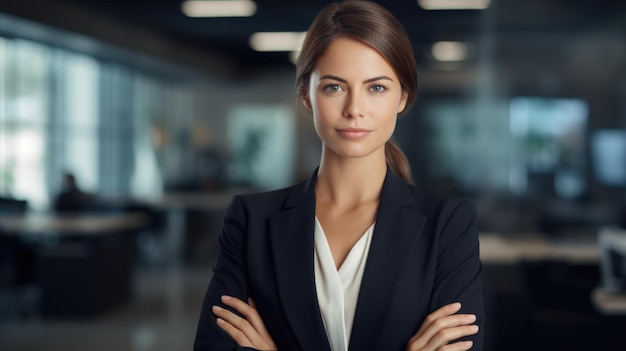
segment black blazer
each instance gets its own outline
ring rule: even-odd
[[[446,198],[409,185],[388,169],[383,186],[371,245],[361,285],[349,347],[351,351],[371,350],[402,351],[428,314],[446,304],[458,301],[462,303],[461,313],[475,313],[481,331],[467,339],[475,341],[472,350],[482,350],[484,318],[483,291],[475,206],[469,201]],[[227,334],[217,327],[211,306],[220,304],[220,296],[225,294],[237,297],[245,301],[251,296],[279,351],[303,350],[330,351],[316,296],[314,269],[315,172],[309,180],[288,188],[275,191],[234,197],[227,209],[216,262],[200,316],[194,347],[195,351],[246,350],[238,347]]]

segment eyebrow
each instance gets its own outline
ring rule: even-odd
[[[369,83],[380,80],[388,80],[393,81],[393,79],[385,75],[381,75],[376,77],[370,78],[363,81],[363,83]],[[343,83],[348,83],[346,82],[348,81],[343,78],[337,76],[331,75],[325,75],[321,77],[320,77],[319,81],[326,79],[336,80],[339,81]]]

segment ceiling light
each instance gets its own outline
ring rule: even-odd
[[[248,17],[253,15],[256,11],[256,4],[250,0],[226,0],[222,1],[216,0],[186,0],[181,6],[182,12],[189,17]]]
[[[431,51],[434,58],[439,61],[462,61],[468,57],[468,49],[467,45],[461,42],[447,41],[440,41],[433,44]]]
[[[249,43],[252,48],[257,51],[285,51],[289,52],[294,51],[299,51],[306,35],[306,32],[259,32],[253,34],[250,38]]]
[[[491,0],[417,0],[419,6],[426,10],[483,10],[489,7]]]

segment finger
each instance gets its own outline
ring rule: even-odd
[[[232,325],[238,329],[243,331],[245,324],[249,324],[246,319],[241,317],[235,313],[225,308],[216,305],[212,307],[212,311],[215,316],[222,319]]]
[[[264,323],[261,318],[256,309],[252,306],[235,297],[228,296],[224,295],[221,299],[223,303],[241,313],[249,323],[254,330],[257,335],[262,337],[269,336],[269,334],[266,329]],[[252,340],[256,340],[258,336],[251,334],[247,336]]]
[[[235,328],[245,335],[246,339],[250,342],[254,342],[258,338],[258,334],[249,322],[249,321],[243,318],[231,311],[227,309],[223,308],[219,306],[213,306],[212,310],[215,316],[227,322]]]
[[[226,305],[232,308],[237,312],[241,314],[244,318],[252,324],[252,320],[256,318],[260,319],[260,317],[256,311],[256,309],[239,299],[235,297],[225,295],[221,297],[221,301]]]
[[[464,350],[464,347],[468,345],[466,341],[461,341],[449,344],[452,341],[457,339],[475,334],[478,332],[478,326],[474,325],[465,325],[442,329],[436,332],[432,337],[425,334],[421,337],[416,339],[411,339],[406,349],[412,351],[418,350],[422,351],[433,350]],[[446,347],[449,345],[454,345],[456,346]]]
[[[256,304],[255,304],[253,299],[251,297],[247,300],[249,301],[249,305],[253,308],[256,315],[253,322],[252,323],[255,328],[262,336],[267,337],[271,337],[268,331],[265,326],[265,325],[256,308]]]
[[[461,306],[460,302],[455,302],[441,307],[433,312],[427,316],[415,335],[418,337],[435,321],[443,317],[447,316],[452,315],[460,310]]]
[[[460,341],[462,342],[458,342],[451,344],[445,345],[437,349],[437,351],[464,351],[468,350],[473,346],[473,342],[471,341]]]
[[[236,342],[238,346],[243,347],[252,347],[252,344],[245,334],[245,333],[240,330],[236,327],[227,321],[219,317],[216,320],[217,325],[223,330]]]
[[[273,343],[272,338],[256,308],[254,308],[254,302],[250,305],[235,297],[224,295],[221,299],[223,303],[232,308],[245,317],[245,319],[239,320],[233,320],[233,324],[246,334],[247,339],[255,345],[266,347],[264,346],[272,347]]]
[[[445,329],[440,331],[431,338],[424,348],[427,350],[447,350],[448,343],[453,340],[458,339],[462,337],[472,335],[477,333],[479,329],[475,324],[470,326],[463,326],[452,328]],[[454,347],[460,347],[466,343],[465,341],[449,344],[451,345],[456,345]],[[456,348],[450,348],[455,350]],[[462,344],[458,345],[455,344]]]
[[[430,340],[437,334],[441,332],[452,328],[464,326],[470,326],[470,324],[474,323],[476,319],[475,315],[467,314],[460,315],[454,315],[440,318],[430,324],[422,334],[422,338],[425,340]]]
[[[414,343],[418,349],[428,344],[435,335],[443,330],[463,326],[469,326],[470,324],[475,322],[476,318],[474,314],[459,314],[455,315],[443,316],[433,321],[429,321],[429,323],[424,329],[420,328],[420,332],[416,333],[409,341],[409,343]],[[447,341],[454,340],[453,338]],[[426,321],[425,323],[422,325],[426,325]]]
[[[251,307],[251,306],[240,299],[236,297],[226,295],[222,295],[224,296],[221,296],[221,302],[241,313],[243,314],[253,307]]]

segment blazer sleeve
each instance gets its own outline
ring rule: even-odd
[[[431,311],[453,302],[460,302],[462,306],[460,313],[471,313],[477,316],[476,323],[479,327],[479,332],[472,336],[461,339],[473,341],[472,351],[482,350],[484,342],[484,325],[485,319],[482,274],[482,264],[480,260],[478,232],[476,221],[476,209],[474,204],[466,199],[460,202],[454,201],[449,202],[447,208],[442,211],[440,231],[435,279]]]
[[[247,301],[249,284],[246,251],[247,217],[240,196],[235,196],[227,208],[225,215],[223,227],[219,240],[219,247],[211,279],[205,296],[198,323],[194,345],[194,351],[216,351],[253,350],[250,348],[238,347],[231,337],[217,326],[216,319],[211,310],[213,305],[219,305],[227,309],[220,301],[220,297],[225,294]]]

